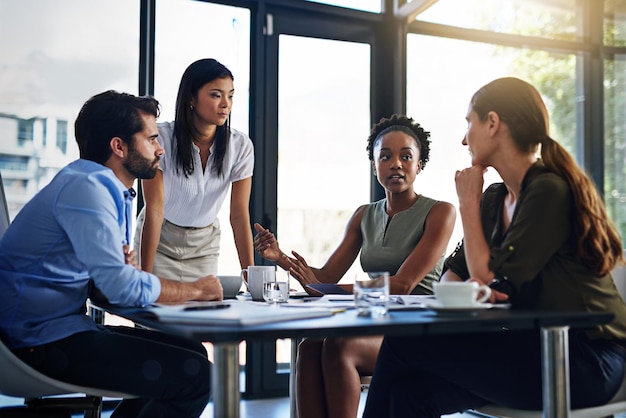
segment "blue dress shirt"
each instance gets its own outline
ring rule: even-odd
[[[86,315],[86,301],[94,285],[111,303],[125,306],[139,306],[153,303],[159,296],[161,289],[159,278],[125,263],[123,245],[130,242],[131,204],[135,193],[127,189],[108,167],[87,160],[77,160],[61,170],[52,181],[29,201],[18,214],[0,241],[0,338],[11,348],[31,347],[58,340],[78,332],[98,329],[97,325]]]

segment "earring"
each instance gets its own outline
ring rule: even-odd
[[[190,103],[190,110],[194,111],[192,110],[194,110],[194,106],[193,103]]]

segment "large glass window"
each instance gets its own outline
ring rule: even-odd
[[[626,242],[626,55],[622,48],[621,52],[605,54],[604,67],[604,160],[605,164],[604,173],[604,194],[606,206],[610,216],[616,224],[621,234],[623,242]],[[615,47],[626,47],[626,2],[619,0],[604,0],[604,45]]]
[[[551,0],[539,1],[517,0],[439,0],[417,17],[418,20],[471,29],[530,36],[572,41],[581,38],[575,17],[579,2],[568,0]]]
[[[416,20],[485,31],[579,42],[580,55],[552,53],[549,40],[544,43],[542,50],[506,48],[493,45],[483,45],[437,38],[426,43],[430,45],[439,45],[446,54],[427,49],[417,36],[409,35],[409,51],[407,59],[410,69],[416,53],[437,59],[437,71],[445,73],[450,66],[450,57],[464,56],[464,59],[451,59],[459,65],[451,71],[463,73],[463,86],[453,87],[456,92],[475,77],[467,74],[475,68],[479,80],[484,75],[513,75],[526,79],[538,87],[548,105],[551,115],[551,135],[582,161],[582,155],[576,155],[577,151],[595,149],[589,142],[603,140],[604,150],[604,196],[609,214],[619,227],[622,237],[626,237],[626,178],[624,131],[626,126],[625,110],[624,49],[626,42],[626,3],[621,0],[607,0],[602,2],[554,0],[540,2],[524,0],[440,0],[418,16]],[[588,39],[599,39],[592,33],[582,33],[583,28],[589,31],[598,29],[582,12],[583,8],[601,7],[604,26],[603,40],[604,44],[604,137],[593,133],[591,138],[583,138],[580,126],[598,123],[582,119],[590,115],[583,110],[585,100],[593,96],[582,87],[597,75],[589,73],[590,63],[584,67],[580,64],[593,57],[583,52],[589,48]],[[427,69],[416,66],[416,72],[409,70],[408,105],[416,100],[411,85],[413,78],[420,87],[428,87],[418,78],[429,73]],[[446,90],[455,80],[453,74],[448,74],[444,83]],[[523,38],[507,37],[503,41],[521,44]],[[587,167],[599,173],[599,167]],[[471,90],[478,88],[481,83],[475,83]],[[433,162],[428,171],[438,164]],[[424,172],[424,179],[431,173]],[[456,199],[451,190],[450,196]],[[600,160],[595,156],[593,161]]]
[[[2,176],[10,187],[6,194],[12,219],[25,203],[42,187],[46,185],[59,168],[79,156],[73,133],[73,122],[83,103],[94,94],[110,89],[136,93],[138,84],[139,1],[117,0],[53,0],[0,0],[0,115],[0,161],[12,161],[16,157],[29,160],[24,164],[26,170],[16,170],[6,167],[2,168]],[[65,135],[71,139],[65,144],[59,140],[57,127],[66,130]],[[64,129],[62,121],[71,121]]]
[[[370,44],[322,39],[281,34],[279,38],[278,85],[278,156],[277,179],[277,236],[283,250],[289,253],[293,250],[304,256],[310,266],[321,267],[340,242],[349,219],[358,206],[369,202],[371,171],[366,149],[370,127]],[[277,340],[276,351],[277,371],[286,371],[290,357],[290,339]],[[353,282],[355,273],[361,270],[358,258],[341,280],[342,284]],[[291,287],[297,290],[304,290],[296,280],[292,280]]]
[[[349,219],[358,206],[369,202],[371,171],[366,149],[370,126],[369,106],[370,102],[370,45],[359,43],[280,35],[279,60],[279,137],[277,186],[278,200],[277,236],[284,251],[295,250],[305,257],[310,266],[321,267],[339,243]],[[341,282],[352,282],[356,271],[361,271],[358,258],[353,268]],[[300,285],[294,280],[293,284],[296,288]]]
[[[604,41],[605,45],[622,47],[626,46],[626,2],[623,0],[604,0],[604,24],[605,28],[604,35]]]
[[[604,93],[604,113],[605,117],[604,121],[605,179],[605,200],[609,214],[618,227],[622,236],[623,242],[626,237],[626,92],[626,55],[622,54],[604,61],[605,74]]]
[[[486,44],[409,34],[407,44],[407,113],[423,125],[424,129],[431,132],[432,148],[430,162],[416,180],[416,190],[420,193],[458,205],[454,181],[454,171],[467,167],[470,162],[468,151],[461,143],[466,129],[465,118],[471,96],[481,86],[498,77],[511,76],[522,78],[536,86],[542,94],[551,115],[551,135],[574,155],[576,132],[576,92],[575,79],[576,59],[574,55],[550,53],[540,51],[502,47]],[[449,247],[453,247],[462,237],[462,225],[458,220]],[[485,181],[485,186],[501,179],[494,170],[489,168]],[[423,65],[425,59],[438,64],[430,66]]]

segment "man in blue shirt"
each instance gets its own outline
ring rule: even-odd
[[[212,275],[191,283],[165,280],[136,268],[132,261],[134,253],[128,251],[131,227],[131,204],[135,193],[132,186],[136,178],[153,178],[164,151],[157,140],[156,122],[160,104],[152,98],[108,91],[91,98],[85,103],[76,120],[75,131],[81,158],[67,166],[20,211],[0,241],[0,338],[20,358],[44,374],[69,383],[130,394],[137,398],[123,400],[111,417],[199,417],[210,398],[211,365],[201,344],[181,338],[137,328],[99,326],[86,315],[86,300],[97,296],[120,306],[140,306],[158,302],[182,302],[188,300],[219,300],[223,297],[220,282]]]

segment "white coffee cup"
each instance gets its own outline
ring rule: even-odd
[[[488,300],[491,294],[491,289],[485,285],[480,285],[476,282],[442,282],[434,284],[434,293],[437,300],[443,307],[471,307],[476,306]]]
[[[248,268],[241,271],[241,276],[247,286],[253,300],[263,300],[263,286],[264,278],[275,280],[275,276],[276,270],[275,266],[249,266]],[[246,275],[243,275],[245,271]]]
[[[224,275],[218,274],[218,278],[222,286],[223,290],[223,294],[224,298],[235,298],[241,287],[242,283],[242,279],[241,275]]]

